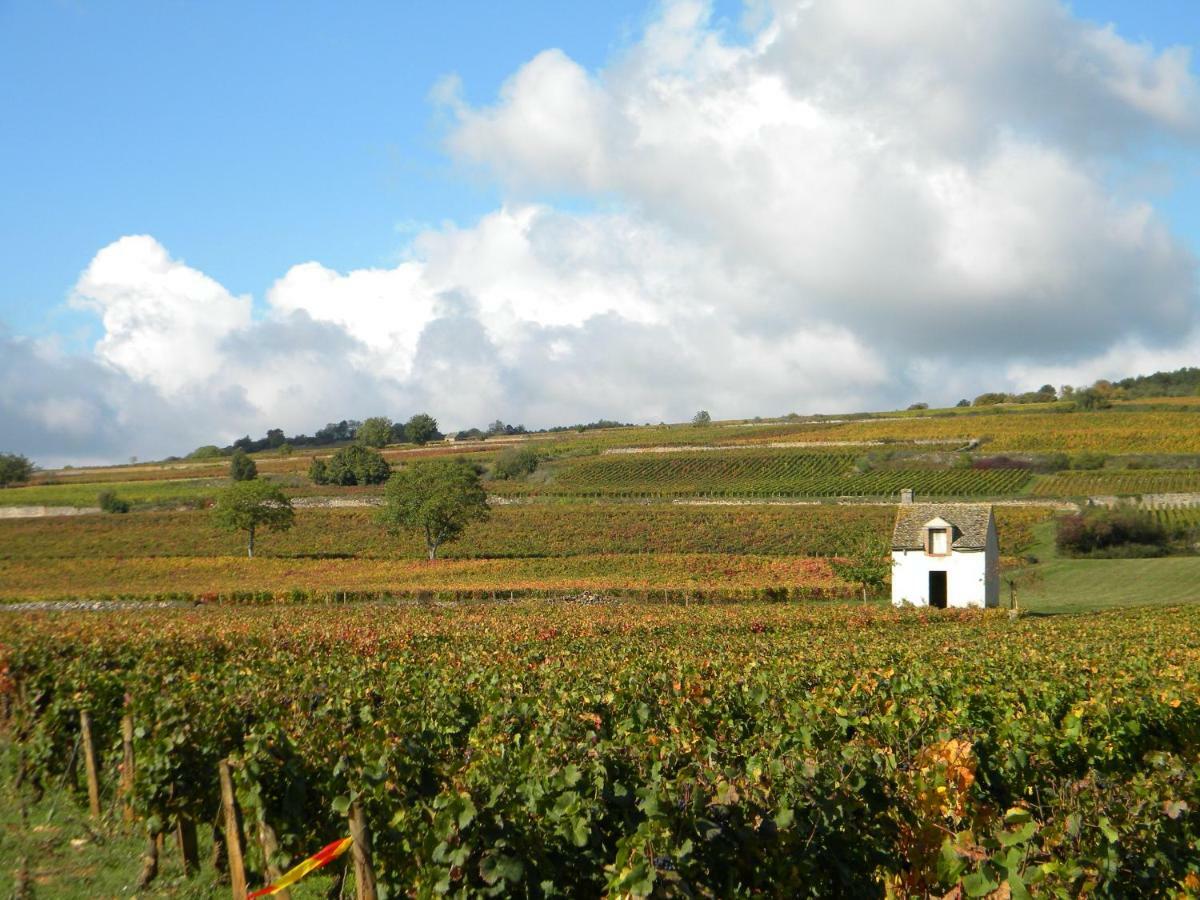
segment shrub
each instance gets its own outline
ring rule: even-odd
[[[1095,470],[1103,468],[1107,460],[1107,455],[1103,453],[1091,451],[1085,451],[1077,454],[1072,461],[1071,467],[1078,470]]]
[[[0,457],[0,487],[6,487],[10,484],[27,481],[33,472],[33,465],[24,455],[3,453]]]
[[[694,426],[700,427],[710,424],[712,420],[710,413],[706,410],[700,410],[692,417],[691,424]]]
[[[910,411],[914,411],[925,410],[929,409],[929,404],[925,402],[918,402],[910,405],[906,408]]]
[[[955,405],[958,408],[965,408],[971,406],[971,402],[964,398],[958,401]]]
[[[342,485],[346,486],[378,484],[386,481],[391,473],[390,465],[377,450],[358,445],[353,445],[339,450],[327,461],[314,459],[310,466],[309,477],[314,483]]]
[[[230,462],[230,478],[236,482],[254,480],[257,476],[257,464],[240,448],[233,452]]]
[[[118,497],[114,491],[110,490],[106,490],[99,493],[97,499],[98,505],[103,513],[120,514],[128,513],[130,509],[129,502]]]
[[[220,458],[223,454],[220,448],[214,445],[206,445],[198,448],[187,455],[187,459],[192,460],[203,460]]]
[[[1129,506],[1124,506],[1111,509],[1095,507],[1080,513],[1062,517],[1057,522],[1056,544],[1060,552],[1073,556],[1102,556],[1109,557],[1158,556],[1166,553],[1169,537],[1164,527],[1148,512]]]
[[[499,480],[505,480],[519,478],[533,473],[537,468],[540,460],[537,452],[532,446],[506,448],[498,455],[491,469],[491,478]]]
[[[1005,403],[1010,399],[1008,394],[995,392],[988,392],[977,396],[974,400],[972,405],[977,406],[990,406]]]

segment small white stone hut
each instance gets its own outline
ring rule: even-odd
[[[993,509],[987,504],[943,503],[913,503],[911,491],[905,490],[898,508],[892,543],[892,601],[894,605],[932,606],[937,608],[996,607],[999,602],[999,551]]]

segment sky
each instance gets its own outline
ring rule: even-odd
[[[330,420],[430,411],[447,429],[480,426],[496,419],[538,427],[592,420],[684,421],[702,407],[718,418],[949,404],[986,390],[1023,390],[1200,364],[1200,153],[1200,16],[1192,0],[1128,3],[1115,0],[758,0],[574,3],[280,3],[0,0],[0,447],[50,465],[176,454],[275,427],[309,433]]]

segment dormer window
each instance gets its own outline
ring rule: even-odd
[[[955,527],[949,522],[939,517],[929,521],[923,526],[924,538],[924,546],[926,554],[933,556],[949,556],[952,552],[954,537],[953,532]]]
[[[932,555],[945,555],[949,553],[949,543],[947,529],[931,529],[929,533],[929,548],[928,552]]]

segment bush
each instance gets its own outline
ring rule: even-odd
[[[955,405],[958,408],[965,408],[971,406],[971,402],[964,398],[958,401]]]
[[[1095,507],[1078,514],[1069,515],[1059,519],[1057,525],[1056,544],[1060,552],[1073,556],[1101,556],[1108,557],[1159,556],[1167,553],[1169,536],[1163,526],[1148,512],[1127,506],[1110,509]]]
[[[329,484],[349,486],[377,484],[386,482],[391,473],[391,467],[378,451],[364,446],[355,445],[339,449],[328,461],[314,459],[310,466],[309,477],[315,484]]]
[[[99,493],[97,499],[98,505],[102,512],[113,514],[124,514],[129,512],[130,508],[129,502],[120,498],[111,490],[106,490]]]
[[[224,455],[219,447],[212,445],[206,445],[198,448],[187,455],[187,459],[192,460],[198,460],[217,459]]]
[[[1103,453],[1091,451],[1084,451],[1076,455],[1072,461],[1072,468],[1079,470],[1095,470],[1103,468],[1107,460],[1107,455]]]
[[[23,482],[29,479],[33,471],[32,463],[24,455],[3,453],[0,457],[0,487],[6,487],[10,484]]]
[[[914,411],[925,410],[929,409],[929,404],[925,402],[918,402],[910,405],[906,408],[910,411]]]
[[[505,480],[523,477],[533,473],[537,469],[540,459],[536,450],[532,447],[511,447],[504,450],[498,455],[491,468],[491,478],[499,480]]]
[[[691,421],[691,425],[698,427],[709,425],[712,421],[710,413],[706,410],[699,410],[693,417]]]
[[[255,462],[247,455],[245,451],[239,448],[233,452],[230,462],[230,478],[236,482],[254,480],[257,476],[257,467]]]
[[[972,406],[988,406],[1001,404],[1009,401],[1009,395],[1004,393],[992,392],[987,392],[976,397],[973,402]]]

